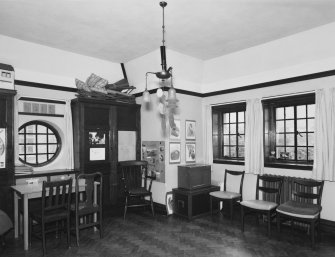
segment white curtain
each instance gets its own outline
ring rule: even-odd
[[[208,164],[212,165],[213,163],[213,152],[212,133],[212,109],[210,105],[206,105],[205,108],[205,114],[204,121],[205,119],[204,128],[205,135],[204,139],[205,159],[205,163]]]
[[[314,164],[312,176],[315,179],[320,180],[324,180],[335,181],[335,88],[330,89],[321,89],[316,91],[315,115],[314,156]]]
[[[264,168],[263,136],[263,113],[262,104],[260,99],[248,99],[246,104],[245,137],[245,169],[246,173],[263,174]]]
[[[65,123],[66,129],[65,133],[66,143],[66,155],[67,161],[66,159],[67,165],[67,166],[69,169],[73,169],[74,167],[73,145],[73,134],[72,119],[71,104],[71,100],[66,100],[65,111]]]

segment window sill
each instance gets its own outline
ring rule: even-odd
[[[267,162],[263,165],[266,167],[275,168],[288,169],[305,170],[311,170],[313,169],[313,165],[311,164],[301,164],[291,163],[273,162]]]
[[[244,165],[244,160],[228,160],[220,159],[216,159],[212,161],[214,162],[212,163],[224,164],[239,165]]]

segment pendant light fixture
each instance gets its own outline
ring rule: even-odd
[[[172,79],[173,81],[172,71],[172,67],[167,68],[166,58],[165,37],[165,22],[164,9],[167,5],[166,1],[162,1],[158,4],[162,7],[163,12],[163,16],[162,35],[163,35],[162,44],[160,47],[161,60],[161,64],[162,70],[158,72],[147,72],[146,75],[146,85],[145,90],[143,93],[143,101],[146,102],[150,102],[150,94],[147,88],[147,82],[148,74],[155,74],[157,78],[158,78],[164,81],[170,79],[171,83],[171,85],[168,92],[168,100],[167,98],[168,103],[177,101],[176,94],[176,90],[174,89]],[[160,98],[163,96],[163,91],[161,87],[159,86],[156,93],[157,93],[157,97]]]

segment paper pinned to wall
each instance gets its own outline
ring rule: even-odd
[[[118,131],[118,161],[136,160],[136,131]]]

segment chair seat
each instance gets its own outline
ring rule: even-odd
[[[291,200],[289,201],[284,203],[278,206],[277,210],[278,212],[283,214],[300,218],[313,219],[317,217],[320,213],[322,208],[318,205],[310,203],[303,203]]]
[[[79,203],[78,205],[78,209],[79,211],[84,213],[86,211],[90,213],[97,211],[99,211],[99,205],[93,203],[92,206],[87,206],[87,204],[85,203]],[[70,209],[70,210],[74,212],[76,210],[75,208],[75,204],[71,204]]]
[[[68,215],[68,211],[66,209],[62,210],[57,209],[57,210],[50,211],[46,211],[44,215],[44,218],[45,222],[50,222],[66,219]],[[39,222],[43,221],[42,220],[42,215],[41,211],[37,211],[35,212],[30,212],[31,217],[35,220]]]
[[[151,195],[151,191],[150,193],[147,189],[143,188],[135,188],[133,189],[129,189],[128,191],[129,195],[134,196],[147,196]]]
[[[258,200],[245,200],[241,202],[240,203],[240,204],[246,207],[259,210],[265,210],[269,211],[275,209],[278,205],[277,203],[268,201]]]
[[[210,195],[217,198],[224,199],[233,199],[240,198],[241,196],[241,194],[233,192],[225,191],[213,191],[215,192],[210,192]]]

